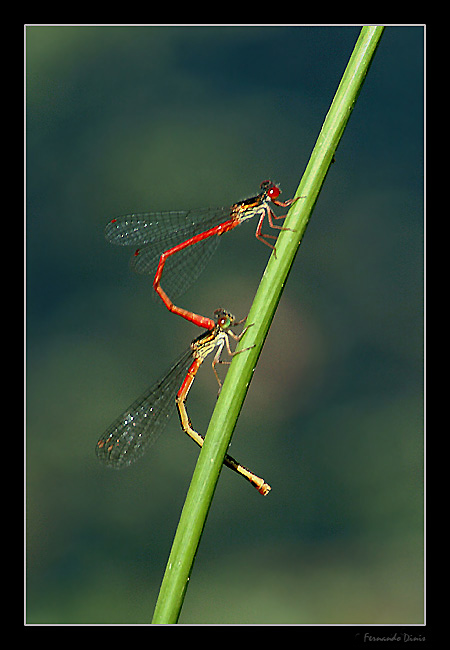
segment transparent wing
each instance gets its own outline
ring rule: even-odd
[[[129,263],[135,272],[154,276],[162,253],[187,240],[225,221],[229,216],[230,208],[206,208],[195,210],[134,214],[116,218],[107,224],[105,234],[107,241],[114,244],[138,247]],[[211,236],[184,249],[169,257],[165,265],[162,283],[166,292],[173,298],[180,297],[200,275],[219,244],[219,236]]]
[[[175,398],[185,376],[192,361],[192,350],[188,349],[177,361],[168,372],[140,397],[112,423],[98,441],[96,447],[96,453],[98,458],[107,464],[116,468],[120,468],[133,462],[152,444],[156,441],[166,425],[175,408]]]
[[[148,244],[155,245],[161,242],[161,252],[205,230],[226,220],[230,213],[230,208],[205,208],[182,211],[151,212],[126,215],[111,220],[105,227],[105,236],[108,242],[117,245],[132,245],[136,246]]]

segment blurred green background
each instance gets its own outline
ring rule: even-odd
[[[356,27],[34,27],[26,28],[27,157],[27,621],[31,623],[149,623],[176,526],[198,453],[174,417],[160,441],[135,465],[119,473],[99,465],[94,452],[96,440],[113,419],[164,372],[199,331],[152,300],[151,278],[131,273],[127,264],[132,251],[107,245],[103,229],[109,218],[129,212],[228,204],[255,193],[266,177],[281,183],[285,200],[294,193],[360,30]],[[234,435],[231,453],[273,485],[266,499],[229,471],[223,470],[194,567],[180,623],[421,623],[423,619],[423,31],[421,27],[387,28],[323,189],[282,298]],[[243,318],[248,312],[270,252],[253,237],[256,223],[249,222],[224,238],[212,264],[178,304],[208,316],[221,305]],[[216,381],[205,363],[187,403],[195,428],[204,433],[216,398]]]

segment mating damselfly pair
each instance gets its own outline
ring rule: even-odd
[[[224,346],[230,358],[236,354],[231,350],[230,337],[238,341],[247,332],[248,326],[237,336],[231,328],[242,323],[224,309],[216,310],[214,320],[176,306],[161,285],[161,278],[173,299],[182,294],[198,277],[220,241],[219,237],[257,215],[256,238],[275,250],[275,245],[268,241],[277,236],[261,233],[265,217],[270,227],[279,230],[287,230],[282,226],[275,225],[274,219],[281,219],[285,216],[275,216],[270,204],[287,207],[296,202],[296,198],[283,202],[279,200],[280,188],[270,181],[264,181],[260,187],[261,191],[255,196],[222,208],[132,214],[112,219],[106,226],[106,239],[113,244],[137,246],[130,265],[138,272],[153,275],[153,287],[169,310],[206,330],[192,342],[189,348],[172,366],[170,370],[114,421],[99,440],[96,447],[97,456],[109,465],[119,468],[132,463],[155,441],[163,430],[171,414],[177,409],[182,428],[199,446],[203,445],[204,438],[194,430],[186,410],[186,399],[198,370],[208,355],[215,351],[212,366],[220,387],[221,383],[214,367],[219,363],[230,363],[221,359]],[[254,485],[261,494],[267,495],[271,488],[267,483],[227,454],[223,463]],[[239,353],[249,350],[245,347]]]

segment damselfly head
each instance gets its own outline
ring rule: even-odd
[[[261,183],[260,187],[266,194],[269,199],[276,199],[280,195],[281,191],[279,188],[279,184],[276,184],[269,180],[266,180]]]
[[[230,313],[224,309],[220,308],[220,309],[215,310],[214,314],[216,319],[217,324],[220,328],[225,330],[232,326],[235,321],[235,317]]]

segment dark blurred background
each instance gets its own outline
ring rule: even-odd
[[[281,183],[284,199],[293,196],[360,30],[356,27],[34,27],[26,28],[27,156],[27,621],[33,623],[149,623],[178,520],[198,452],[173,418],[161,440],[135,465],[118,473],[99,464],[94,454],[95,441],[112,420],[164,372],[199,331],[152,300],[151,278],[129,272],[130,250],[107,245],[103,232],[108,219],[128,212],[226,205],[255,193],[266,177]],[[284,292],[233,438],[232,454],[273,485],[266,499],[227,469],[222,472],[182,610],[180,623],[421,623],[423,619],[423,31],[421,27],[387,27],[318,202]],[[214,261],[178,304],[208,316],[221,305],[242,317],[247,315],[270,252],[253,237],[256,223],[250,222],[224,237]],[[216,381],[205,363],[187,403],[195,428],[204,433],[216,399]]]

